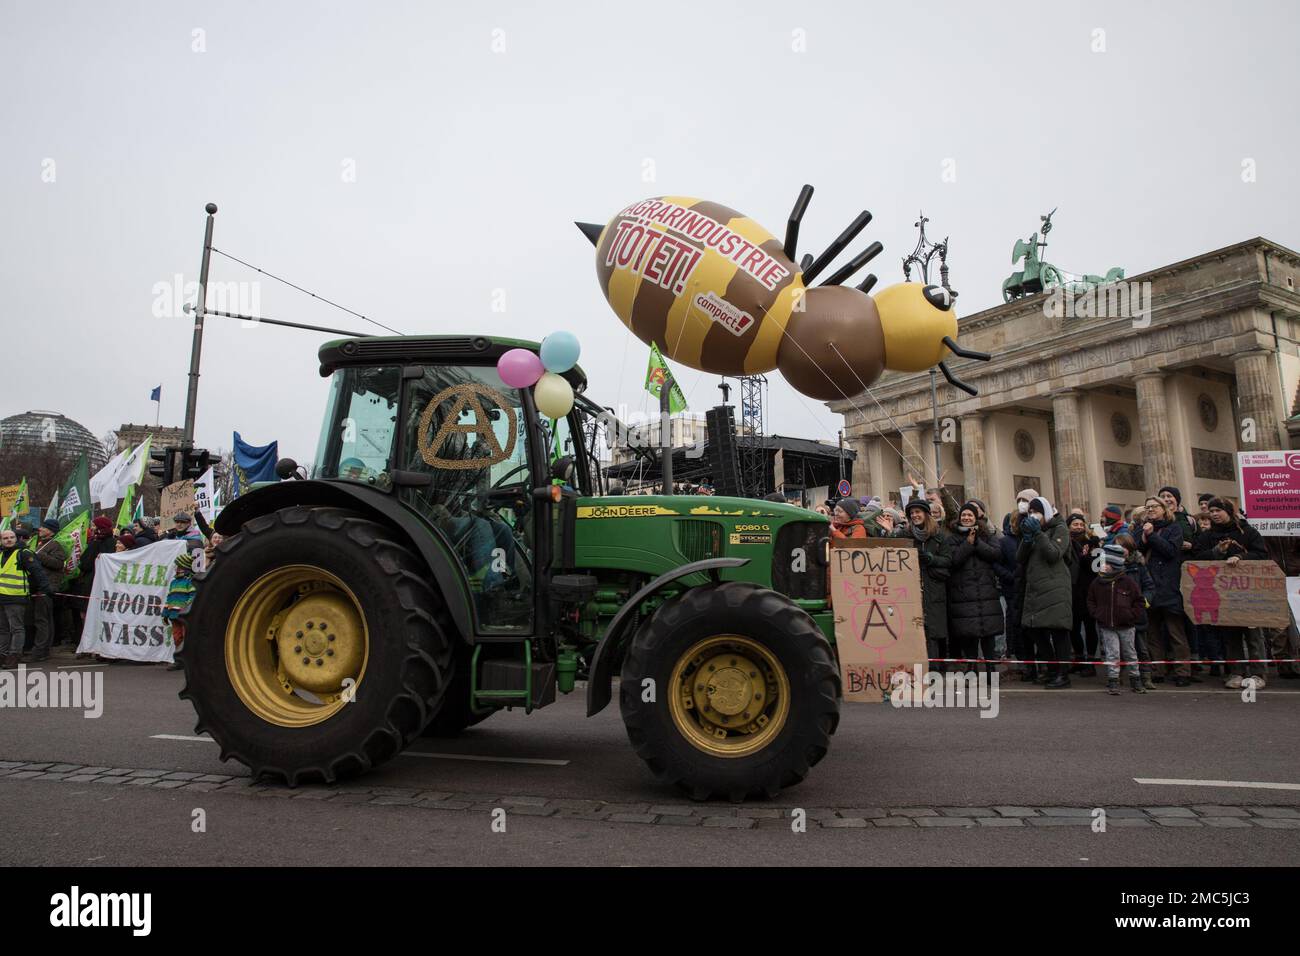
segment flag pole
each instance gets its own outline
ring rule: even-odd
[[[204,317],[206,310],[206,293],[215,214],[218,210],[215,204],[209,203],[204,207],[207,215],[200,271],[198,292],[194,310],[195,318],[182,446],[187,449],[193,447],[195,420]]]

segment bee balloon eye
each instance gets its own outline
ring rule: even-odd
[[[940,286],[898,285],[869,296],[877,280],[870,274],[856,288],[845,284],[884,248],[875,241],[824,277],[816,288],[809,288],[870,222],[871,214],[864,210],[818,255],[798,256],[799,227],[814,189],[804,186],[792,211],[783,242],[739,212],[713,202],[678,196],[654,197],[625,207],[604,225],[577,223],[596,249],[596,271],[602,294],[627,328],[645,344],[658,346],[664,357],[700,371],[729,376],[766,373],[778,368],[796,391],[825,401],[859,394],[874,383],[885,369],[916,372],[941,362],[948,350],[964,354],[956,345],[955,294]]]
[[[957,293],[941,286],[928,285],[923,288],[923,295],[930,304],[941,310],[946,311],[952,308]]]

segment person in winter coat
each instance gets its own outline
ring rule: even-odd
[[[933,660],[948,656],[947,584],[951,567],[951,553],[949,545],[932,514],[929,502],[924,499],[911,498],[905,510],[908,523],[908,536],[918,550],[922,591],[922,601],[928,656]],[[940,662],[935,669],[941,672],[947,668]]]
[[[1181,492],[1176,486],[1164,486],[1157,491],[1157,496],[1164,506],[1167,518],[1179,525],[1183,535],[1183,541],[1182,550],[1185,554],[1191,551],[1194,539],[1199,532],[1195,518],[1183,508],[1181,500]]]
[[[866,527],[859,517],[859,506],[857,501],[849,498],[844,498],[837,502],[831,516],[831,531],[833,539],[865,538],[868,536]]]
[[[1028,512],[1020,522],[1022,540],[1017,553],[1017,560],[1025,569],[1025,595],[1021,626],[1033,640],[1039,658],[1061,662],[1070,661],[1069,629],[1072,623],[1072,586],[1071,563],[1073,559],[1068,530],[1062,518],[1045,498],[1038,496],[1029,503]],[[1050,664],[1046,672],[1052,675],[1045,685],[1054,689],[1070,687],[1068,663]]]
[[[985,661],[985,669],[991,673],[996,670],[996,639],[1004,630],[1004,616],[999,594],[997,566],[1001,553],[996,532],[989,527],[977,502],[968,500],[961,508],[951,530],[951,566],[947,596],[949,645],[951,656],[972,659],[978,656]]]
[[[1002,535],[998,541],[1000,554],[996,567],[1004,608],[1004,623],[1008,653],[1022,662],[1021,679],[1026,682],[1033,682],[1037,675],[1032,644],[1024,640],[1021,626],[1024,598],[1024,567],[1016,560],[1021,538],[1019,527],[1021,516],[1018,511],[1003,516]]]
[[[1141,681],[1146,691],[1154,690],[1155,686],[1151,679],[1152,669],[1151,656],[1147,642],[1148,624],[1148,611],[1155,592],[1154,582],[1147,568],[1144,558],[1137,548],[1136,540],[1129,533],[1117,536],[1115,543],[1125,550],[1125,572],[1138,588],[1143,597],[1143,604],[1139,611],[1135,629],[1135,644]]]
[[[31,660],[35,662],[46,660],[56,632],[55,602],[60,599],[53,596],[63,591],[66,556],[65,548],[54,538],[59,528],[57,520],[47,519],[37,529],[37,543],[34,553],[41,566],[49,584],[50,595],[39,594],[33,595],[35,638]]]
[[[884,507],[866,519],[864,523],[869,537],[878,538],[890,538],[898,536],[903,524],[902,515],[895,509],[891,507]]]
[[[1226,499],[1216,497],[1208,502],[1210,529],[1200,534],[1194,542],[1189,559],[1197,561],[1221,561],[1230,568],[1243,560],[1269,560],[1268,551],[1258,531],[1238,516],[1232,503]],[[1265,655],[1263,635],[1258,629],[1232,626],[1208,625],[1201,620],[1203,634],[1221,639],[1226,659],[1262,660]],[[1225,681],[1225,687],[1239,689],[1246,678],[1253,679],[1257,688],[1264,686],[1265,664],[1231,664],[1232,675]]]
[[[1087,597],[1090,586],[1097,573],[1094,569],[1094,559],[1101,546],[1100,540],[1089,533],[1086,517],[1080,513],[1072,513],[1067,523],[1070,534],[1070,543],[1075,561],[1072,597],[1072,620],[1070,639],[1075,661],[1095,660],[1098,647],[1098,637],[1095,620],[1087,609]],[[1076,664],[1071,672],[1093,675],[1094,665]]]
[[[1107,663],[1108,693],[1116,696],[1119,692],[1119,662],[1122,657],[1129,675],[1131,690],[1136,693],[1146,693],[1140,679],[1135,641],[1135,626],[1144,600],[1138,588],[1124,570],[1126,558],[1125,550],[1119,543],[1103,547],[1104,565],[1089,587],[1087,602],[1088,611],[1097,623]]]
[[[1108,505],[1102,512],[1100,522],[1105,533],[1102,540],[1103,545],[1113,543],[1116,536],[1122,533],[1126,533],[1130,530],[1124,521],[1122,509],[1115,505]]]
[[[1161,498],[1150,498],[1147,503],[1146,518],[1135,536],[1139,549],[1144,555],[1155,586],[1155,591],[1148,617],[1148,645],[1153,660],[1190,660],[1190,649],[1185,629],[1181,588],[1181,565],[1183,557],[1183,528],[1172,518]],[[1169,675],[1177,687],[1187,687],[1192,681],[1189,662],[1170,665],[1154,665],[1153,681],[1160,683]]]
[[[133,523],[133,534],[137,547],[144,547],[156,543],[158,539],[151,519],[144,517],[136,519]]]
[[[15,532],[11,527],[0,531],[0,668],[9,669],[17,667],[24,648],[26,637],[26,611],[32,596],[37,593],[53,595],[39,560],[31,550],[20,546]],[[37,646],[36,651],[48,653],[48,649]]]

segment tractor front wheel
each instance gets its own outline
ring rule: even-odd
[[[752,795],[774,796],[783,788],[799,783],[825,754],[838,722],[839,677],[829,644],[810,617],[782,594],[747,583],[730,582],[695,588],[664,604],[637,630],[625,657],[621,675],[620,708],[633,747],[659,779],[676,785],[698,801],[721,796],[738,802]]]

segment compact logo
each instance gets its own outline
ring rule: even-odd
[[[75,884],[68,893],[56,893],[51,898],[50,924],[55,927],[69,928],[82,927],[131,927],[134,936],[148,936],[151,931],[151,893],[82,893]]]

